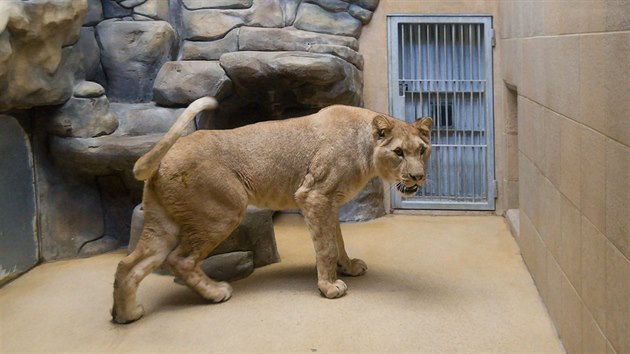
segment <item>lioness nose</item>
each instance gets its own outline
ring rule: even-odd
[[[424,178],[424,174],[422,173],[418,174],[413,175],[415,174],[410,175],[411,179],[415,181],[418,181],[423,179]]]

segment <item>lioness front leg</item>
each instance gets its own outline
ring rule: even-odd
[[[340,226],[337,221],[336,230],[336,239],[337,243],[338,253],[337,269],[340,274],[351,276],[359,276],[365,274],[367,270],[367,264],[362,260],[357,258],[351,259],[348,255],[345,249],[344,241],[342,235]]]
[[[337,209],[332,202],[324,195],[311,190],[308,194],[302,195],[298,200],[310,232],[316,252],[316,263],[318,275],[318,287],[322,294],[328,298],[336,298],[345,295],[348,286],[341,280],[337,278],[336,266],[338,258],[338,254],[336,238],[336,228],[339,222]]]

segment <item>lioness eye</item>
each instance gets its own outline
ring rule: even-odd
[[[403,157],[404,154],[401,148],[399,147],[395,149],[394,148],[394,152],[400,157]]]

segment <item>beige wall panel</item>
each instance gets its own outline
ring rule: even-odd
[[[569,119],[562,117],[560,124],[560,180],[559,189],[574,205],[580,208],[580,188],[581,184],[580,180],[581,166],[580,154],[581,132],[580,125]]]
[[[629,57],[630,49],[630,31],[621,33],[610,33],[581,36],[580,41],[580,120],[591,127],[625,144],[630,146],[630,61]]]
[[[608,140],[606,152],[606,234],[608,238],[626,257],[630,259],[630,156],[630,148],[611,140]]]
[[[581,211],[600,231],[605,232],[606,218],[606,137],[595,131],[585,126],[581,126],[581,159],[580,189]]]
[[[582,232],[582,285],[581,294],[584,302],[601,328],[605,328],[606,322],[606,257],[607,241],[604,235],[586,218],[582,216],[581,234]]]
[[[544,147],[542,166],[543,173],[551,182],[557,189],[560,182],[560,153],[561,149],[560,140],[560,123],[563,118],[558,114],[548,109],[544,109],[543,116],[544,125],[543,128],[543,138],[542,143]]]
[[[608,339],[617,353],[630,353],[630,318],[630,283],[630,261],[621,254],[612,244],[608,243],[607,253],[606,292],[607,290],[606,301],[607,308],[606,315],[606,324],[605,333]]]

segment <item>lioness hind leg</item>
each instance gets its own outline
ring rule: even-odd
[[[222,221],[199,223],[195,223],[195,226],[182,227],[182,231],[180,235],[180,243],[168,256],[167,260],[175,275],[182,279],[186,285],[208,301],[215,303],[226,301],[231,297],[232,291],[232,287],[226,282],[218,282],[213,280],[206,275],[201,268],[201,262],[239,225],[241,215],[229,222]]]
[[[145,224],[142,235],[135,250],[118,264],[114,284],[114,302],[111,314],[114,322],[122,324],[129,323],[139,319],[144,313],[143,307],[136,303],[136,296],[139,283],[149,274],[162,264],[177,242],[176,236],[172,231],[177,227],[164,228],[165,218],[156,223],[155,216],[145,212]]]
[[[338,273],[345,275],[352,276],[359,276],[365,274],[367,270],[367,265],[363,260],[356,258],[350,259],[345,249],[344,241],[342,236],[341,229],[339,224],[337,224],[336,229],[336,238],[339,257],[337,263],[337,269]]]

